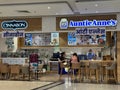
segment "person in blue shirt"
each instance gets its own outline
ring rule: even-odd
[[[89,52],[87,54],[87,59],[90,60],[94,59],[95,55],[92,50],[93,49],[89,49]]]

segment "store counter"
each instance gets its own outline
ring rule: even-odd
[[[19,65],[24,65],[25,64],[25,60],[28,58],[2,58],[2,63],[6,63],[10,65],[18,64]]]

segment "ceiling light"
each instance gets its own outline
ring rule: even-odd
[[[48,9],[50,9],[52,8],[48,6]]]
[[[95,4],[95,7],[98,7],[98,4]]]
[[[95,12],[98,13],[98,11]]]
[[[58,13],[55,14],[58,15]]]

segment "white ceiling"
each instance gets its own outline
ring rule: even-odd
[[[120,0],[0,0],[0,17],[4,17],[25,16],[29,17],[30,16],[47,16],[56,15],[54,16],[61,15],[79,15],[88,14],[86,15],[91,14],[96,14],[103,13],[101,14],[112,13],[119,13],[120,11]]]

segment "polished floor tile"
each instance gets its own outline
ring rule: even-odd
[[[41,75],[39,78],[39,80],[23,81],[17,81],[7,80],[9,81],[5,80],[0,80],[0,90],[120,90],[120,85],[114,84],[102,84],[98,83],[100,84],[92,83],[85,83],[87,82],[82,83],[74,81],[69,77],[69,79],[67,75],[63,75],[61,78],[61,80],[59,80],[59,75],[57,74],[43,74],[45,75]]]
[[[53,82],[47,82],[33,81],[0,81],[0,90],[31,90],[35,88],[40,87],[51,83]]]
[[[44,89],[40,88],[37,87],[45,87],[45,86],[50,84],[54,82],[48,82],[32,81],[0,81],[0,90],[115,90],[120,90],[120,85],[108,84],[98,84],[82,83],[70,83],[72,82],[67,79],[65,79],[65,82],[59,85],[54,85],[54,86],[47,89]],[[34,89],[37,88],[39,89]]]
[[[61,85],[60,85],[53,88],[47,89],[50,90],[120,90],[120,85],[115,85],[101,84],[94,84],[80,83],[66,83]]]
[[[72,82],[71,84],[71,80],[68,80],[68,78],[65,78],[65,80],[64,84],[59,85],[49,89],[47,90],[120,90],[120,85],[114,84],[100,84],[86,83],[74,83]]]

